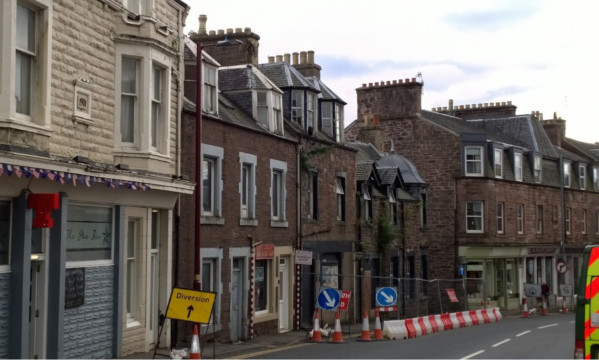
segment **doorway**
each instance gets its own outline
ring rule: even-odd
[[[232,278],[231,301],[231,319],[230,332],[231,341],[235,343],[240,341],[244,338],[243,323],[243,317],[245,306],[244,307],[243,294],[245,293],[244,286],[244,265],[245,263],[244,258],[238,257],[233,259]]]
[[[279,327],[280,331],[289,331],[289,279],[288,258],[281,257],[279,261],[279,300],[278,304],[279,318]]]
[[[47,304],[47,276],[46,247],[47,239],[49,235],[49,230],[37,228],[32,230],[32,240],[30,274],[29,320],[29,358],[33,359],[46,358],[45,347],[46,349],[46,328],[47,318],[46,314]]]

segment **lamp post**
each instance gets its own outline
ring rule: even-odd
[[[201,244],[201,220],[203,208],[202,198],[203,184],[202,161],[203,161],[201,149],[202,141],[202,119],[203,79],[202,77],[203,69],[202,65],[203,61],[203,51],[206,47],[229,45],[238,45],[244,43],[239,40],[228,40],[225,36],[225,39],[212,44],[204,45],[198,40],[196,43],[197,48],[196,61],[196,143],[195,149],[196,153],[195,164],[196,187],[195,192],[195,229],[194,236],[195,240],[194,263],[194,273],[193,290],[201,290],[201,258],[200,254]],[[219,101],[217,97],[215,101]]]

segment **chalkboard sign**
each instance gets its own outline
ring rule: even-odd
[[[75,308],[85,304],[85,300],[85,295],[84,297],[85,289],[85,268],[70,268],[65,271],[66,276],[65,287],[65,309]]]

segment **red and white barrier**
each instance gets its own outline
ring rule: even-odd
[[[471,319],[472,325],[479,325],[480,323],[480,321],[476,310],[472,310],[468,312]]]

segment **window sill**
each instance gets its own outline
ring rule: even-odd
[[[201,219],[201,224],[210,225],[224,225],[225,223],[225,218],[223,217],[210,217],[202,216]]]
[[[254,226],[252,227],[258,226],[258,220],[256,219],[244,218],[240,218],[240,220],[239,225],[242,226]]]
[[[288,227],[288,223],[287,221],[271,220],[270,223],[270,227],[281,228],[286,228]]]
[[[127,322],[126,326],[128,330],[129,329],[134,327],[138,327],[142,325],[141,324],[140,322],[136,320],[132,320],[128,319]]]
[[[52,134],[52,130],[48,127],[37,124],[30,120],[23,120],[19,118],[9,118],[7,119],[0,119],[0,128],[6,128],[24,131],[29,132],[40,135],[50,137]]]

